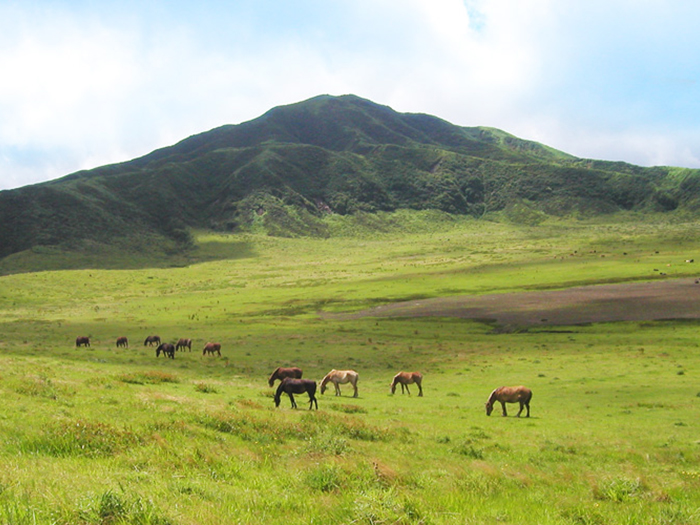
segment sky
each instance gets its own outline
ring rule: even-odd
[[[584,158],[623,161],[644,166],[667,165],[700,168],[700,30],[700,1],[687,0],[205,0],[198,2],[179,0],[0,0],[0,190],[51,180],[84,169],[129,160],[215,127],[252,120],[275,106],[298,102],[322,94],[354,94],[403,112],[432,114],[460,126],[490,126]]]

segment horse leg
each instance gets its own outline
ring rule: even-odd
[[[297,408],[297,405],[294,398],[292,393],[290,391],[288,394],[290,398],[291,402],[292,409],[293,408]]]
[[[356,398],[358,397],[358,393],[357,382],[353,383],[354,393],[353,397]]]
[[[503,417],[507,417],[506,404],[504,401],[500,401],[500,402],[502,405],[502,413]]]
[[[341,392],[340,388],[339,383],[335,382],[334,384],[335,388],[335,395],[337,396],[341,396]]]
[[[421,383],[417,383],[418,389],[419,387],[419,392],[418,397],[423,397],[423,393]]]
[[[406,389],[406,391],[410,397],[410,394],[411,396],[408,384],[405,385]]]
[[[518,413],[517,414],[518,419],[520,417],[524,407],[524,404],[521,400],[519,403],[520,409]]]
[[[525,406],[527,410],[527,412],[526,417],[529,418],[530,416],[530,411],[529,402],[528,402],[524,404],[526,405]]]
[[[309,394],[310,402],[310,408],[308,409],[312,410],[315,402],[316,405],[316,409],[318,410],[318,406],[316,398],[313,395]]]

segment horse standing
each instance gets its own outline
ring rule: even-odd
[[[337,370],[333,369],[322,379],[321,386],[321,394],[325,393],[327,383],[332,382],[335,387],[335,395],[340,397],[341,392],[339,384],[351,383],[354,389],[354,393],[353,397],[358,397],[357,382],[359,378],[359,374],[352,370]]]
[[[419,372],[404,372],[402,371],[395,375],[391,384],[391,393],[394,394],[396,389],[396,385],[400,383],[402,393],[403,395],[405,389],[410,397],[410,391],[407,386],[410,384],[416,384],[419,390],[418,398],[423,396],[422,385],[422,381],[423,375]]]
[[[485,405],[487,416],[491,414],[493,406],[496,401],[500,402],[502,406],[502,415],[507,417],[506,403],[519,403],[520,407],[517,417],[521,415],[523,408],[527,408],[527,413],[526,417],[530,417],[530,408],[529,404],[532,397],[532,391],[528,388],[524,386],[514,386],[508,387],[505,386],[494,389]]]
[[[176,350],[180,351],[181,349],[188,348],[190,352],[191,350],[192,340],[187,338],[180,338],[177,343],[176,346]]]
[[[315,396],[317,385],[315,381],[307,379],[284,378],[279,385],[274,398],[275,406],[279,407],[282,393],[287,393],[291,401],[292,408],[297,408],[297,405],[292,394],[297,394],[308,393],[310,405],[309,410],[313,409],[314,403],[318,411],[318,404]]]
[[[117,348],[122,347],[128,347],[128,341],[127,337],[123,336],[117,338],[116,343]]]
[[[278,367],[270,376],[268,382],[270,387],[274,387],[274,381],[278,379],[281,381],[286,378],[293,378],[298,379],[302,378],[302,370],[296,367],[292,367],[288,368]]]
[[[203,349],[203,355],[207,355],[205,354],[210,353],[213,355],[215,352],[220,356],[221,356],[220,347],[221,349],[221,344],[219,343],[207,342]]]
[[[174,360],[175,354],[175,346],[170,343],[162,343],[157,347],[156,352],[156,357],[160,357],[159,356],[161,352],[166,356]]]
[[[144,346],[160,345],[161,343],[161,338],[157,335],[148,335],[144,342]]]
[[[86,336],[80,336],[76,338],[76,347],[84,346],[86,347],[90,347],[90,338]]]

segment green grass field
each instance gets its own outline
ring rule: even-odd
[[[197,233],[198,251],[171,268],[40,271],[52,254],[26,253],[3,262],[5,270],[22,260],[38,271],[0,276],[0,497],[0,522],[16,524],[390,523],[693,524],[700,522],[700,388],[699,321],[605,323],[582,326],[533,328],[504,332],[489,324],[457,319],[395,319],[323,320],[317,313],[353,311],[393,301],[450,295],[551,289],[575,285],[657,279],[660,266],[668,278],[692,276],[688,258],[700,259],[697,221],[627,216],[595,221],[546,222],[535,228],[402,212],[384,219],[385,233],[376,233],[368,218],[327,219],[335,236],[325,240]],[[320,380],[331,368],[352,368],[360,372],[359,397],[319,394],[319,411],[308,411],[307,396],[298,396],[299,410],[292,410],[286,396],[276,410],[266,378],[278,366],[301,366],[305,377]],[[533,390],[532,418],[500,417],[500,406],[487,418],[483,406],[491,390],[505,384],[525,384]],[[389,393],[390,380],[398,370],[420,370],[424,375],[424,398]],[[185,336],[194,339],[193,352],[178,352],[174,360],[159,358],[142,341],[151,333],[171,342]],[[206,341],[221,341],[223,357],[201,355]],[[75,349],[76,336],[90,335],[92,347]],[[115,339],[129,336],[130,348],[116,349]]]

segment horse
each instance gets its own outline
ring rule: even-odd
[[[288,378],[283,379],[280,383],[274,397],[275,406],[279,407],[282,393],[287,393],[291,401],[291,406],[296,409],[297,405],[292,394],[301,394],[305,392],[309,394],[310,405],[309,409],[313,410],[314,403],[318,411],[318,403],[315,396],[317,385],[315,381],[307,379]]]
[[[76,347],[84,346],[86,347],[90,347],[90,338],[86,336],[80,336],[76,338]]]
[[[273,387],[274,383],[276,379],[282,380],[286,378],[293,378],[298,379],[302,378],[302,369],[295,367],[288,368],[278,367],[270,376],[268,381],[270,387]]]
[[[505,386],[494,389],[485,405],[487,417],[492,413],[494,401],[499,401],[502,406],[502,416],[507,416],[506,406],[505,403],[519,403],[520,407],[517,417],[520,417],[524,407],[528,410],[526,417],[530,417],[530,408],[529,404],[532,397],[532,391],[524,386],[514,386],[508,387]]]
[[[123,336],[117,338],[116,343],[117,348],[122,347],[128,347],[128,341],[127,337]]]
[[[159,357],[160,353],[163,352],[164,356],[171,357],[169,358],[174,359],[175,355],[175,346],[170,343],[162,343],[157,347],[156,352],[156,357]]]
[[[410,397],[410,391],[407,386],[414,383],[418,386],[419,392],[418,397],[423,397],[422,384],[423,375],[419,372],[405,372],[401,371],[395,375],[391,384],[391,393],[394,394],[396,389],[396,385],[400,383],[402,393],[403,395],[405,389]]]
[[[216,352],[220,357],[221,355],[221,351],[220,353],[221,343],[217,343],[207,342],[203,349],[203,355],[207,354],[208,353],[214,354]]]
[[[148,335],[144,342],[144,346],[151,346],[155,344],[160,346],[161,341],[160,337],[157,335]]]
[[[359,374],[352,370],[337,370],[333,369],[322,379],[321,386],[321,394],[325,393],[327,383],[332,382],[335,387],[335,395],[340,397],[341,393],[339,384],[351,383],[354,389],[354,393],[353,397],[358,397],[357,382],[359,378]]]
[[[188,348],[190,352],[191,351],[192,339],[180,338],[177,343],[176,346],[176,351],[181,349]]]

